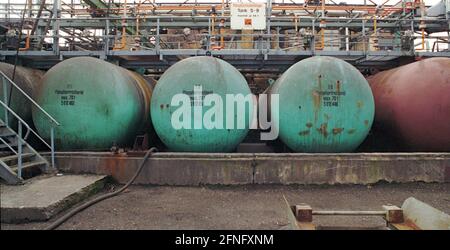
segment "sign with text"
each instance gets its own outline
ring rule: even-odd
[[[231,29],[238,30],[249,29],[258,30],[262,30],[266,29],[266,11],[264,3],[236,3],[231,5],[230,11],[231,17]]]

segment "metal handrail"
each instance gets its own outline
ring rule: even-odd
[[[7,111],[11,112],[14,116],[15,117],[22,123],[26,126],[27,130],[26,137],[28,136],[29,132],[31,129],[27,123],[22,119],[11,109],[3,102],[0,99],[0,105],[1,103],[3,107],[4,106],[7,110]],[[7,125],[7,121],[5,121],[5,125]]]
[[[169,15],[165,16],[146,16],[145,19],[152,20],[160,19],[161,20],[184,19],[188,20],[197,19],[202,19],[206,20],[214,18],[217,19],[230,19],[230,16],[220,16],[220,15],[212,17],[213,16],[184,16]],[[84,17],[77,17],[76,20],[81,21],[103,21],[108,20],[112,21],[117,20],[135,20],[143,17],[135,17],[131,16],[123,17],[95,17],[88,16]],[[367,21],[371,22],[374,20],[369,20],[362,17],[344,19],[337,17],[326,17],[304,16],[298,16],[299,19],[317,20],[340,21],[345,22],[349,20],[349,19],[357,21]],[[73,22],[74,18],[68,17],[58,17],[60,18],[52,17],[27,17],[27,20],[33,21],[37,20],[52,21],[65,21],[69,20]],[[448,21],[446,19],[438,18],[430,18],[426,19],[418,18],[411,18],[407,19],[405,18],[400,21],[427,22],[437,22],[444,23]],[[270,17],[270,20],[275,21],[281,20],[286,21],[292,21],[294,16],[277,16],[275,17]],[[378,21],[399,21],[399,18],[385,18]],[[11,21],[17,21],[22,19],[17,17],[13,17],[8,19]]]
[[[26,122],[22,119],[10,108],[2,101],[0,99],[0,104],[10,112],[15,118],[19,120],[21,124],[22,124],[26,127],[28,131],[27,134],[30,132],[31,132],[46,145],[50,150],[51,148],[51,146],[41,137],[32,129],[30,127]]]
[[[7,145],[7,146],[11,151],[17,155],[18,154],[17,151],[14,150],[4,139],[0,137],[0,141],[6,145]]]
[[[8,112],[12,114],[18,121],[18,152],[16,153],[18,156],[18,177],[21,178],[22,152],[22,140],[24,143],[30,132],[31,132],[46,146],[51,150],[51,167],[55,169],[55,155],[54,132],[54,125],[59,126],[61,125],[49,114],[44,110],[28,95],[8,77],[7,77],[5,73],[0,70],[0,73],[3,79],[4,96],[5,102],[2,101],[0,103],[5,109],[5,123],[8,127]],[[35,131],[21,118],[6,104],[8,100],[6,92],[6,83],[8,80],[12,87],[13,85],[21,93],[46,116],[49,121],[50,119],[50,145]],[[22,139],[22,124],[28,129],[25,135]]]
[[[7,116],[9,115],[7,111],[11,112],[18,120],[18,133],[16,137],[18,150],[16,151],[2,138],[1,141],[9,148],[18,156],[17,160],[17,164],[18,168],[17,173],[18,178],[22,178],[22,160],[23,144],[25,141],[22,137],[22,125],[25,125],[27,128],[27,135],[29,134],[30,128],[27,123],[26,123],[13,111],[3,102],[1,100],[0,103],[6,108],[5,111],[5,117],[9,117]],[[7,122],[8,120],[7,118],[4,126],[8,126]]]
[[[47,118],[55,124],[55,125],[60,126],[60,124],[49,114],[41,107],[28,95],[19,87],[8,77],[6,75],[3,71],[0,70],[0,74],[6,79],[10,82],[9,83],[22,93],[29,101],[43,113],[47,116]]]

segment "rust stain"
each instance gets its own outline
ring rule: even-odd
[[[408,219],[405,219],[404,222],[404,224],[411,228],[415,230],[421,230],[421,228],[417,226],[414,222]]]
[[[303,130],[305,131],[300,131],[299,134],[301,136],[305,136],[310,134],[310,130]]]
[[[338,80],[337,79],[336,85],[336,89],[338,93],[340,93],[341,91],[341,82]],[[338,94],[338,98],[341,96]]]
[[[402,230],[421,230],[414,222],[408,219],[407,219],[402,223],[391,223],[391,225],[397,229]]]
[[[335,135],[339,134],[345,129],[343,128],[333,128],[332,133]]]
[[[310,122],[308,122],[307,124],[306,122],[306,127],[310,128],[314,125]]]
[[[325,137],[329,136],[328,135],[327,128],[327,123],[323,123],[320,128],[317,128],[317,131],[320,133]]]
[[[358,101],[357,103],[357,107],[360,108],[362,108],[363,104],[363,102],[362,101]]]
[[[320,94],[316,91],[314,91],[313,94],[314,107],[319,108],[320,106]]]
[[[321,101],[319,92],[322,91],[322,85],[321,80],[322,76],[320,75],[318,75],[318,86],[319,90],[314,90],[312,94],[313,95],[313,99],[314,111],[315,120],[317,123],[318,118],[318,114],[320,107]]]
[[[320,108],[320,96],[318,92],[316,91],[314,91],[313,94],[314,110],[315,123],[316,121],[317,123],[318,117],[318,112]]]
[[[103,161],[99,161],[98,168],[103,170],[105,174],[109,174],[110,175],[117,180],[122,181],[124,181],[129,178],[127,175],[128,171],[126,171],[127,167],[126,160],[123,158],[119,156],[116,156],[112,157],[106,157]]]
[[[348,134],[352,134],[357,130],[355,129],[350,129],[349,131],[348,129]]]

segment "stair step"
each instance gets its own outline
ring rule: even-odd
[[[1,134],[0,135],[2,137],[10,137],[18,135],[16,133],[7,131],[8,132],[5,132]]]
[[[22,171],[24,171],[24,170],[36,167],[39,167],[47,164],[47,162],[43,161],[33,161],[31,162],[27,162],[22,164]],[[14,165],[10,167],[12,171],[16,172],[17,174],[18,166],[16,165]]]
[[[18,145],[17,140],[13,142],[11,142],[10,141],[9,146],[13,147],[17,147]],[[0,149],[6,148],[10,148],[5,144],[3,142],[0,146]],[[22,142],[23,147],[24,145],[26,144]]]
[[[44,172],[48,168],[49,164],[40,154],[21,138],[19,138],[16,132],[7,125],[4,121],[0,119],[0,137],[2,141],[0,141],[0,178],[10,184],[19,184],[25,179],[31,178]],[[21,178],[18,177],[18,156],[12,152],[14,151],[18,152],[18,146],[22,144],[22,151]],[[5,143],[1,142],[5,141]]]
[[[15,153],[4,151],[0,151],[0,158],[10,156],[14,154]]]
[[[5,163],[1,162],[0,163],[0,175],[3,180],[8,184],[16,185],[22,183],[22,181],[23,179],[18,177],[16,173],[9,168]]]
[[[10,162],[14,162],[14,164],[17,164],[18,156],[14,154],[15,155],[12,155],[4,157],[0,157],[0,161],[2,161],[10,165]],[[25,162],[30,158],[36,155],[33,153],[23,153],[22,156],[22,161]]]

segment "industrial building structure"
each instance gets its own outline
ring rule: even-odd
[[[393,4],[388,1],[377,3],[371,0],[357,4],[337,3],[332,0],[298,2],[294,1],[189,1],[171,3],[166,1],[146,0],[131,3],[126,1],[81,0],[61,1],[38,0],[8,1],[2,4],[0,27],[0,59],[8,64],[2,65],[5,136],[15,136],[14,130],[20,134],[22,125],[27,127],[26,139],[31,131],[51,152],[54,161],[55,143],[62,150],[107,150],[110,146],[129,147],[139,134],[150,131],[150,112],[158,135],[166,145],[174,143],[186,144],[181,151],[191,151],[198,146],[204,151],[233,151],[247,133],[239,132],[238,141],[227,145],[213,139],[207,145],[200,137],[207,139],[215,138],[215,134],[193,135],[192,131],[182,135],[176,130],[163,132],[170,123],[169,92],[192,92],[193,84],[210,84],[208,93],[220,93],[224,95],[232,89],[233,81],[244,82],[239,73],[243,73],[253,95],[267,90],[274,79],[280,79],[280,83],[274,85],[276,90],[290,73],[291,83],[285,85],[281,115],[288,119],[291,112],[298,112],[300,118],[305,118],[307,131],[287,121],[281,121],[281,137],[287,145],[299,128],[299,142],[291,144],[291,149],[308,140],[311,145],[293,151],[308,152],[343,152],[356,150],[371,128],[374,112],[370,89],[360,73],[367,76],[428,57],[449,57],[450,1],[439,1],[435,6],[426,6],[422,0],[402,0]],[[435,76],[434,87],[437,93],[421,98],[425,100],[431,96],[444,95],[439,105],[446,105],[445,84],[447,61],[442,59],[435,67],[417,66],[436,72]],[[347,92],[357,102],[356,111],[366,114],[359,125],[341,120],[350,114],[354,104],[345,100],[340,108],[337,101]],[[150,109],[150,99],[155,82],[165,72],[178,82],[158,85]],[[344,61],[334,61],[325,57],[308,66],[297,66],[301,72],[292,69],[297,65],[306,65],[310,56],[331,56]],[[130,70],[87,59],[63,61],[71,57],[95,57]],[[199,56],[199,60],[192,60],[171,71],[165,71],[174,64],[191,56]],[[2,139],[5,147],[20,155],[22,149],[15,151],[15,140]],[[82,114],[100,118],[76,125],[70,121],[82,119]],[[213,71],[204,71],[205,77],[195,76],[209,65],[221,65]],[[441,137],[444,142],[429,148],[445,151],[447,137]],[[330,114],[335,115],[334,127],[327,131]],[[308,106],[312,90],[314,109],[300,110]],[[127,100],[137,103],[119,112],[116,107],[129,105]],[[304,92],[305,96],[297,101],[298,94],[287,98],[287,94]],[[12,94],[13,87],[24,94],[24,98]],[[237,93],[247,93],[246,86],[236,88]],[[318,78],[316,86],[307,87],[309,81]],[[219,59],[210,62],[201,56],[211,56]],[[385,98],[382,90],[374,99]],[[436,134],[447,133],[444,125]],[[43,71],[61,63],[43,76]],[[116,95],[116,104],[106,100]],[[307,117],[314,113],[315,125]],[[127,128],[129,134],[120,132],[121,126]],[[166,138],[172,138],[171,134],[178,134],[172,143]],[[347,122],[350,132],[342,133]],[[344,60],[360,70],[354,71]],[[58,119],[64,120],[65,126],[60,126]],[[317,134],[309,134],[315,126]],[[230,129],[222,135],[230,137]],[[391,112],[386,106],[381,112]],[[326,138],[331,129],[333,137]],[[163,118],[156,118],[161,110]],[[322,80],[328,91],[323,91]],[[235,67],[239,72],[229,67],[227,63]],[[350,141],[344,142],[344,133]],[[220,76],[225,69],[228,75]],[[411,81],[403,77],[402,82]],[[295,111],[291,105],[300,109]],[[397,101],[402,99],[396,94]]]
[[[2,43],[0,55],[3,60],[10,61],[17,55],[24,64],[31,67],[46,69],[64,59],[76,56],[93,56],[115,62],[122,67],[134,69],[143,68],[157,71],[165,69],[181,58],[189,56],[208,55],[219,56],[242,71],[281,72],[300,59],[315,55],[326,55],[339,57],[360,68],[373,69],[384,69],[396,66],[415,57],[449,56],[448,42],[450,3],[446,0],[431,8],[426,7],[423,1],[411,0],[377,2],[365,0],[363,4],[350,4],[332,1],[269,1],[249,7],[262,12],[256,21],[261,27],[250,25],[232,30],[232,3],[226,0],[209,3],[190,0],[175,4],[168,1],[143,0],[136,2],[124,1],[32,0],[3,3],[1,13]],[[22,40],[18,53],[14,39]]]
[[[0,0],[0,178],[8,184],[20,184],[39,173],[67,172],[111,175],[117,182],[165,185],[235,184],[367,184],[381,181],[408,182],[420,181],[445,183],[450,181],[450,0],[441,0],[431,7],[422,0],[365,0],[349,3],[332,0],[203,1],[123,0]],[[204,121],[205,96],[212,94],[221,97],[230,94],[250,96],[243,116],[232,113],[231,117],[242,120],[243,128],[222,127],[228,117],[211,130],[200,126],[197,130],[174,128],[173,115],[176,111],[173,97],[181,93],[187,95],[194,119]],[[253,122],[261,119],[258,94],[278,95],[280,100],[268,96],[270,119],[281,122],[276,127],[279,137],[265,141],[254,135],[269,128],[259,124],[251,131]],[[279,101],[280,109],[269,106]],[[138,157],[143,155],[148,150],[142,163]],[[157,154],[154,145],[164,152]],[[200,107],[200,117],[194,111]],[[200,97],[195,95],[200,86]]]

